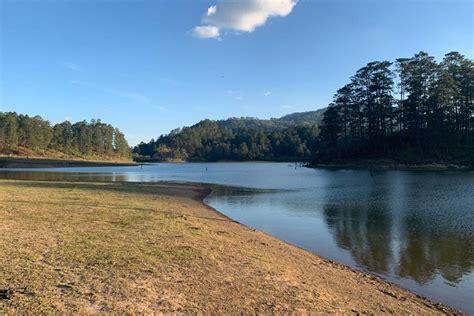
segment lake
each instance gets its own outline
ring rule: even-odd
[[[442,171],[386,171],[372,172],[361,170],[333,170],[302,168],[286,163],[199,163],[179,164],[164,163],[145,165],[141,167],[112,167],[6,170],[0,172],[0,178],[55,180],[114,181],[138,181],[142,182],[167,181],[208,183],[213,185],[214,192],[206,198],[206,203],[239,222],[258,229],[322,256],[377,275],[422,295],[474,314],[473,294],[474,290],[474,172]]]

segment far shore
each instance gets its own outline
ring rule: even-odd
[[[50,168],[73,167],[96,167],[119,166],[135,166],[138,164],[132,161],[111,161],[91,160],[69,159],[46,158],[38,157],[25,157],[15,156],[11,157],[7,156],[0,156],[0,168]]]
[[[390,170],[411,171],[463,171],[474,170],[474,167],[468,165],[452,163],[432,163],[410,164],[406,164],[397,162],[377,161],[364,161],[360,162],[334,163],[324,163],[308,164],[307,167],[314,168],[339,169],[361,169],[375,171],[386,171]]]
[[[140,164],[155,163],[215,163],[217,162],[175,160],[165,161],[150,160],[130,161],[118,161],[96,160],[48,158],[39,157],[7,156],[0,156],[0,168],[56,168],[79,167],[106,167],[129,166],[139,166]],[[474,170],[474,166],[452,163],[437,163],[407,164],[390,161],[367,161],[340,163],[321,163],[313,164],[296,161],[297,164],[311,168],[336,169],[358,169],[376,171],[401,170],[402,171],[465,171]],[[245,163],[260,163],[273,162],[294,164],[295,161],[272,161],[252,160],[250,161],[216,161],[219,162]]]
[[[211,190],[198,185],[166,183],[101,183],[0,180],[0,233],[3,237],[0,243],[0,294],[0,311],[13,314],[26,312],[35,314],[66,313],[92,314],[99,313],[168,313],[267,314],[271,313],[348,314],[459,314],[460,312],[412,293],[371,274],[359,271],[323,258],[232,220],[202,203]]]

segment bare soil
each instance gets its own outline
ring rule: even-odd
[[[0,156],[0,168],[49,168],[72,167],[91,167],[114,166],[133,166],[138,164],[129,161],[115,161],[111,160],[107,161],[95,160],[66,159],[55,158],[27,157],[12,157]]]

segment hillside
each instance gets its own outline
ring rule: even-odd
[[[0,156],[58,159],[117,161],[130,161],[130,149],[123,133],[117,128],[98,120],[84,121],[73,123],[66,121],[53,125],[48,121],[39,116],[32,117],[14,112],[0,112]]]
[[[156,140],[140,144],[133,149],[134,155],[136,160],[146,160],[151,159],[160,161],[169,160],[202,161],[235,160],[239,161],[260,160],[283,161],[307,161],[311,158],[317,147],[319,130],[318,126],[323,110],[293,114],[278,118],[265,120],[254,118],[232,118],[216,121],[204,120],[192,126],[174,130],[169,135],[163,135]]]
[[[215,121],[221,127],[235,129],[241,128],[250,129],[279,130],[296,126],[305,126],[320,125],[324,115],[326,108],[322,108],[315,111],[299,112],[286,115],[279,118],[263,119],[253,118],[251,117],[231,118]]]
[[[317,124],[315,125],[320,125],[324,116],[324,114],[327,108],[323,108],[315,111],[301,112],[294,113],[286,115],[276,120],[282,123],[285,123],[299,126],[310,125]]]

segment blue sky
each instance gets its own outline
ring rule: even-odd
[[[439,58],[449,51],[457,50],[470,58],[474,56],[473,31],[474,2],[470,0],[278,0],[241,0],[232,2],[220,0],[137,0],[133,1],[91,0],[63,0],[26,1],[0,0],[0,111],[15,111],[32,115],[39,114],[55,123],[67,119],[74,121],[97,118],[119,127],[132,145],[142,140],[147,141],[180,126],[190,125],[204,118],[219,119],[236,116],[249,116],[263,118],[278,117],[291,112],[312,110],[326,106],[337,89],[342,86],[357,69],[374,60],[393,60],[399,57],[409,57],[422,49]]]

